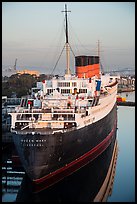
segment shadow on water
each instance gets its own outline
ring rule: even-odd
[[[6,170],[3,164],[3,194],[8,192],[15,193],[17,195],[14,201],[17,202],[39,202],[43,201],[45,202],[54,201],[58,202],[67,201],[89,202],[94,201],[107,201],[107,199],[111,194],[114,178],[116,161],[118,149],[117,144],[117,140],[114,139],[111,144],[100,156],[90,163],[76,172],[54,185],[47,189],[43,190],[38,193],[33,193],[33,187],[32,183],[24,172],[23,168],[18,164],[17,166],[17,161],[11,161],[11,157],[9,160],[9,155],[5,158],[6,164]],[[9,171],[10,169],[12,172],[12,177]],[[9,170],[7,164],[11,164],[9,168]],[[5,171],[5,176],[4,174]],[[5,183],[4,181],[5,178]],[[43,186],[44,188],[44,183]]]
[[[23,177],[25,174],[23,167],[17,162],[15,163],[14,164],[12,155],[14,155],[16,154],[14,145],[10,143],[4,143],[2,146],[2,202],[14,202],[16,198],[18,192],[21,184],[22,182]]]

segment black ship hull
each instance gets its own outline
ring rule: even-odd
[[[91,162],[71,175],[65,178],[61,181],[57,183],[49,188],[45,189],[44,181],[41,185],[39,185],[35,190],[39,191],[38,192],[34,194],[34,186],[26,174],[24,177],[22,183],[17,195],[16,202],[27,202],[25,201],[34,202],[63,202],[67,201],[73,202],[71,201],[80,202],[100,202],[105,200],[106,201],[112,190],[113,186],[114,177],[116,168],[116,157],[118,149],[116,137],[116,135],[115,135],[111,143],[107,149],[99,156]],[[101,189],[101,195],[98,196],[98,192],[99,194]],[[104,183],[105,181],[106,185],[104,187]],[[108,178],[108,181],[106,181],[106,178]],[[102,188],[103,185],[103,190]]]
[[[116,129],[117,117],[117,108],[115,103],[115,105],[108,115],[102,119],[92,124],[80,129],[64,133],[58,133],[50,135],[45,135],[29,134],[25,135],[21,134],[14,134],[13,136],[14,142],[24,168],[26,172],[32,181],[39,185],[44,182],[47,188],[48,187],[74,172],[84,166],[88,163],[93,160],[97,157],[109,146],[112,141],[115,134]]]

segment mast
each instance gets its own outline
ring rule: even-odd
[[[100,43],[98,39],[98,51],[99,63],[100,65]]]
[[[98,50],[99,62],[99,66],[102,73],[103,74],[104,74],[104,70],[100,60],[100,41],[98,39]]]
[[[67,6],[65,3],[65,11],[61,11],[64,12],[65,12],[65,16],[66,26],[66,31],[65,29],[66,35],[66,44],[65,42],[66,50],[66,74],[69,74],[67,75],[71,74],[70,67],[70,48],[68,40],[68,27],[67,16],[67,12],[72,12],[67,10]]]
[[[101,68],[100,64],[101,66],[100,61],[100,41],[98,39],[98,49],[97,49],[99,60],[99,69],[101,69]]]

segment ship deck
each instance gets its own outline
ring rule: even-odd
[[[64,129],[52,128],[54,129],[48,128],[36,128],[38,129],[31,128],[23,130],[12,130],[12,133],[20,134],[25,135],[30,134],[35,135],[33,134],[42,135],[49,135],[53,134],[57,133],[55,134],[60,133],[58,134],[62,133],[69,132],[76,129],[76,127],[71,127],[73,128]]]

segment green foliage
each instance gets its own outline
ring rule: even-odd
[[[42,74],[38,77],[35,75],[25,74],[19,75],[21,74],[15,74],[5,78],[3,76],[2,83],[2,95],[6,95],[7,97],[11,97],[13,93],[16,93],[16,96],[20,98],[21,97],[25,95],[29,94],[29,92],[31,88],[36,86],[36,82],[41,81],[43,81],[45,79],[49,79],[53,76]]]
[[[15,74],[11,76],[10,76],[7,81],[8,82],[3,82],[2,85],[2,95],[8,95],[6,96],[11,97],[13,92],[15,92],[18,98],[19,97],[20,97],[24,95],[28,94],[29,90],[30,89],[34,86],[36,85],[37,79],[36,77],[29,74],[25,74],[19,75],[20,74]]]

